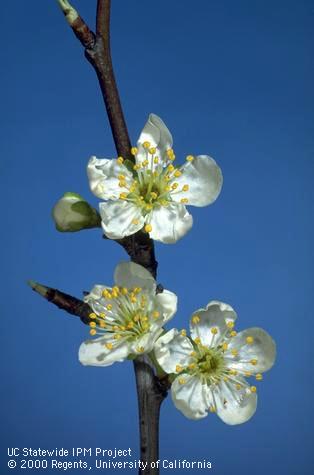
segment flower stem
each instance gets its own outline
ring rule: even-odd
[[[159,475],[159,468],[157,462],[159,459],[159,421],[160,407],[167,394],[168,386],[156,377],[153,370],[145,356],[137,358],[134,362],[138,400],[140,438],[140,458],[143,466],[139,469],[139,475]]]

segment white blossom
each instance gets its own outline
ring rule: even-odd
[[[177,307],[177,298],[175,294],[167,290],[156,294],[156,282],[149,272],[140,265],[130,262],[122,262],[115,268],[114,279],[115,285],[111,287],[100,285],[96,285],[84,299],[92,308],[90,328],[90,335],[98,337],[87,341],[80,346],[79,353],[79,360],[83,365],[102,366],[108,366],[118,361],[124,361],[127,357],[151,352],[157,339],[163,331],[162,326],[175,314]]]
[[[110,238],[117,239],[133,234],[142,229],[149,233],[151,238],[166,243],[174,243],[188,232],[192,225],[192,216],[188,213],[185,204],[202,207],[213,203],[219,195],[222,185],[222,173],[215,161],[207,155],[187,156],[185,165],[179,166],[174,165],[175,154],[172,148],[172,136],[163,121],[156,115],[150,114],[147,122],[137,142],[137,147],[133,147],[131,151],[135,158],[135,166],[130,162],[124,161],[122,157],[115,159],[99,159],[93,156],[88,163],[88,174],[91,190],[98,197],[105,201],[100,204],[100,211],[104,233]]]
[[[222,302],[212,301],[203,309],[199,309],[192,315],[190,324],[191,338],[186,337],[186,331],[171,330],[159,338],[155,346],[155,355],[158,363],[165,372],[175,378],[171,387],[172,398],[175,405],[185,416],[191,419],[198,419],[206,417],[209,412],[215,412],[225,423],[233,425],[245,422],[252,417],[256,410],[257,398],[256,386],[248,382],[246,378],[254,377],[257,382],[263,379],[262,373],[271,368],[275,360],[276,350],[275,344],[271,337],[263,330],[259,328],[251,328],[237,333],[234,329],[236,314],[232,307]]]

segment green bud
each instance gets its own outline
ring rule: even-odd
[[[83,197],[76,193],[68,192],[63,195],[63,196],[55,205],[52,211],[52,216],[56,226],[56,229],[61,232],[74,232],[89,228],[101,227],[101,219],[99,213],[86,202]]]

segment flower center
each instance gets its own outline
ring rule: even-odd
[[[115,286],[111,289],[105,289],[102,294],[101,298],[95,302],[94,307],[95,311],[89,315],[92,321],[89,324],[91,328],[90,333],[92,335],[98,334],[108,337],[108,341],[105,345],[109,350],[113,348],[115,341],[128,340],[128,341],[137,339],[150,331],[151,327],[156,321],[160,320],[160,313],[153,305],[146,292],[139,288],[129,289]]]
[[[138,161],[133,167],[134,171],[134,179],[129,187],[124,175],[118,175],[119,187],[127,189],[127,192],[120,193],[119,199],[134,202],[141,210],[144,216],[156,207],[167,206],[172,201],[171,194],[176,193],[188,192],[189,186],[185,185],[180,189],[178,184],[175,180],[181,176],[183,172],[181,168],[175,167],[172,162],[175,160],[175,155],[172,149],[167,150],[163,157],[157,157],[155,148],[150,146],[149,142],[144,142],[143,147],[147,157],[141,162]],[[131,150],[133,155],[137,155],[138,151],[134,146]],[[181,202],[187,204],[188,200],[182,197]]]

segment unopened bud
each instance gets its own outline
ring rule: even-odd
[[[66,192],[63,196],[56,204],[52,210],[52,214],[57,230],[61,232],[75,232],[83,229],[90,228],[100,227],[101,219],[97,211],[86,202],[83,197],[78,194],[70,192]]]

